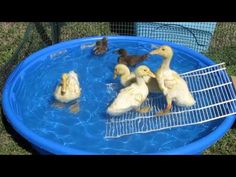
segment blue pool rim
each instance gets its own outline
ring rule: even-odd
[[[51,53],[64,48],[89,42],[93,42],[95,40],[101,39],[101,36],[93,36],[95,37],[90,37],[61,42],[52,46],[42,49],[31,55],[21,62],[11,74],[8,78],[4,86],[3,93],[2,105],[3,111],[8,121],[17,132],[27,140],[35,147],[52,154],[63,155],[71,155],[76,154],[83,155],[87,155],[100,154],[98,153],[88,152],[77,149],[69,148],[49,140],[40,136],[33,132],[24,125],[20,120],[17,115],[13,114],[9,102],[9,97],[11,85],[11,81],[14,79],[18,72],[20,72],[22,67],[27,67],[30,63],[32,64],[35,59],[42,55]],[[206,149],[213,144],[223,136],[233,124],[235,120],[236,116],[232,115],[225,118],[222,122],[214,131],[203,137],[191,143],[186,145],[169,151],[153,153],[147,153],[144,155],[149,155],[160,154],[164,155],[185,154],[200,154]],[[116,40],[127,40],[144,41],[152,43],[156,43],[169,45],[176,49],[190,53],[201,61],[207,65],[214,65],[215,63],[205,56],[190,49],[173,43],[164,41],[141,37],[131,36],[108,36],[107,35],[108,39]]]

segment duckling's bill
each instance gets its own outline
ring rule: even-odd
[[[156,75],[151,71],[146,71],[146,72],[150,77],[155,78],[156,78]]]
[[[117,74],[114,73],[113,79],[116,79],[117,78]]]
[[[116,79],[118,75],[117,70],[115,69],[113,77],[113,79]]]
[[[71,113],[78,113],[80,111],[80,107],[78,103],[75,103],[69,107]]]
[[[151,55],[158,55],[159,53],[160,48],[156,48],[158,49],[155,49],[148,53]]]

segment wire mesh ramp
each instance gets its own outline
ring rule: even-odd
[[[181,74],[182,78],[187,82],[188,86],[196,101],[196,104],[190,107],[182,107],[173,105],[172,109],[170,113],[162,116],[156,116],[156,112],[158,112],[165,107],[166,103],[164,96],[160,95],[153,97],[147,99],[141,106],[149,106],[152,108],[150,112],[146,113],[141,113],[134,111],[130,111],[120,116],[109,117],[106,123],[106,129],[105,138],[117,138],[122,136],[134,134],[139,133],[145,133],[171,128],[190,125],[198,124],[222,118],[236,113],[236,97],[233,85],[226,71],[225,64],[221,62],[221,64],[214,65],[185,73]]]

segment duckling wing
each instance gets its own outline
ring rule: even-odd
[[[121,90],[113,102],[108,108],[107,112],[111,115],[118,115],[126,112],[135,108],[139,107],[146,98],[148,93],[148,89],[147,91],[142,88],[140,88],[134,83],[134,84]]]
[[[125,88],[121,89],[118,95],[123,93],[124,94],[133,94],[136,89],[135,86],[134,88],[132,83],[131,85]]]
[[[172,80],[168,79],[170,80],[167,79],[164,81],[166,86],[168,89],[168,96],[172,98],[178,106],[191,106],[196,103],[190,91],[189,90],[188,86],[185,80],[175,72],[173,70],[172,75]]]
[[[108,108],[107,111],[108,114],[112,116],[116,116],[131,110],[132,108],[130,100],[132,99],[131,95],[128,93],[131,92],[132,88],[127,89],[126,87],[126,89],[122,89],[113,102]]]
[[[175,101],[176,105],[181,106],[191,106],[195,104],[196,102],[194,98],[190,92],[186,89],[182,89],[184,90],[179,90],[177,94],[174,98],[173,100]]]
[[[134,101],[133,104],[134,107],[138,107],[144,102],[146,98],[143,94],[139,93],[138,92],[135,96],[134,100],[132,101]]]
[[[180,79],[180,76],[174,71],[170,70],[170,71],[165,72],[162,77],[164,86],[168,89],[170,89],[174,88],[176,84],[177,84],[179,79]]]
[[[136,65],[137,63],[141,62],[141,57],[139,56],[127,56],[126,59],[127,63],[132,66]]]
[[[135,65],[140,62],[144,61],[148,56],[148,54],[144,54],[146,55],[133,55],[127,56],[127,60],[128,60],[130,65],[132,66]]]
[[[67,96],[71,98],[76,98],[80,96],[80,94],[81,90],[80,85],[77,74],[75,73],[69,73],[69,78],[67,82],[68,88],[66,95]]]
[[[117,63],[121,64],[128,65],[128,62],[122,57],[118,57],[117,62]]]
[[[165,79],[164,82],[165,87],[169,89],[172,89],[174,87],[177,82],[176,80],[172,79],[173,80],[169,79]]]
[[[100,43],[96,43],[95,47],[93,49],[93,53],[96,55],[100,55],[104,54],[107,50],[107,46],[105,46]]]

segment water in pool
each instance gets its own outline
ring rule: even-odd
[[[116,42],[111,40],[109,43],[109,50],[105,55],[99,56],[94,56],[91,52],[92,48],[90,43],[82,45],[78,44],[51,54],[42,55],[40,60],[36,60],[17,76],[18,77],[12,91],[14,93],[11,105],[27,127],[35,133],[52,141],[68,147],[94,153],[105,154],[141,154],[152,153],[171,150],[190,143],[202,137],[215,129],[217,125],[216,121],[194,126],[189,126],[164,130],[150,133],[130,135],[114,139],[105,139],[105,124],[107,117],[106,110],[108,106],[115,97],[116,92],[120,89],[116,87],[112,89],[109,85],[113,83],[119,84],[119,80],[113,80],[113,69],[117,62],[117,54],[112,52],[118,48],[125,48],[131,54],[143,54],[149,52],[152,48],[152,44],[143,42],[141,43],[133,41]],[[82,91],[80,99],[79,98],[80,110],[78,113],[72,114],[67,107],[60,109],[52,106],[54,101],[53,94],[56,86],[60,80],[61,74],[68,71],[73,70],[78,73]],[[175,51],[171,66],[177,72],[181,73],[196,69],[205,66],[197,61],[191,56],[179,51]],[[154,72],[159,67],[162,61],[160,57],[154,56],[150,56],[147,60],[140,64],[148,65]]]

